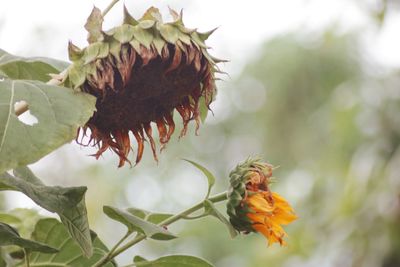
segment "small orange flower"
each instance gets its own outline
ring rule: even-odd
[[[287,234],[284,230],[281,225],[286,225],[294,221],[297,217],[294,213],[293,209],[285,199],[275,192],[271,193],[266,191],[255,193],[248,197],[245,201],[252,212],[247,213],[247,217],[252,221],[252,228],[256,231],[262,233],[268,240],[268,246],[276,242],[282,246],[287,244],[283,239]]]
[[[258,159],[252,159],[250,158],[236,167],[230,174],[230,189],[228,194],[227,211],[232,226],[241,233],[247,234],[251,232],[258,232],[264,235],[268,240],[268,245],[278,243],[282,246],[286,244],[283,238],[288,235],[281,226],[286,225],[297,219],[293,209],[285,199],[278,194],[270,191],[269,186],[272,175],[273,166],[263,162]]]

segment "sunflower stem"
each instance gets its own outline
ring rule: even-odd
[[[138,243],[146,239],[146,236],[142,234],[138,234],[135,238],[121,247],[112,251],[108,252],[108,254],[95,264],[93,267],[99,267],[104,265],[113,259],[117,256],[133,246]],[[197,204],[173,216],[172,216],[157,225],[164,227],[169,225],[181,219],[184,219],[194,212],[195,212],[204,207],[204,201],[202,201]],[[220,193],[207,199],[213,203],[215,203],[223,201],[227,199],[227,191]]]
[[[26,267],[30,267],[29,255],[29,251],[26,249],[24,249],[25,259],[25,265]]]
[[[118,1],[119,3],[119,0],[113,0],[104,10],[102,13],[102,16],[105,17],[105,16],[112,8]]]

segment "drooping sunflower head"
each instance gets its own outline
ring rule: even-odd
[[[132,149],[131,138],[135,138],[137,142],[136,164],[142,159],[145,139],[149,141],[154,157],[157,161],[156,147],[152,131],[152,122],[157,126],[161,148],[168,142],[175,129],[173,114],[176,109],[183,119],[183,128],[179,136],[185,136],[189,121],[194,120],[196,124],[196,133],[201,120],[207,112],[216,92],[215,75],[218,70],[217,63],[222,61],[209,55],[205,41],[213,31],[202,33],[185,27],[182,20],[182,15],[170,9],[173,22],[164,23],[158,9],[151,7],[140,20],[134,19],[124,7],[124,24],[104,32],[102,26],[103,18],[99,9],[94,8],[85,25],[88,35],[89,46],[81,50],[70,42],[69,49],[70,60],[74,63],[69,67],[63,81],[64,85],[92,94],[97,98],[96,107],[97,111],[82,129],[82,139],[90,129],[89,140],[85,145],[95,145],[99,148],[95,156],[99,158],[106,149],[112,149],[120,157],[119,168],[128,160],[128,155]]]
[[[278,194],[270,191],[269,186],[272,175],[273,166],[263,162],[258,159],[249,159],[238,165],[230,174],[230,187],[228,195],[227,210],[231,223],[235,229],[242,233],[259,232],[263,234],[268,240],[269,245],[277,242],[281,245],[285,244],[283,238],[287,235],[281,225],[288,224],[297,218],[292,208],[287,201]]]

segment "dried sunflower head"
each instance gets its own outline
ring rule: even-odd
[[[216,92],[215,75],[218,70],[216,64],[221,61],[209,55],[205,41],[213,31],[202,33],[186,28],[182,21],[182,15],[170,9],[173,22],[164,23],[158,9],[151,7],[140,20],[134,19],[124,7],[124,24],[104,32],[102,26],[103,18],[99,9],[94,8],[85,25],[88,35],[89,45],[82,50],[69,42],[69,55],[72,63],[63,79],[64,85],[87,92],[97,98],[96,106],[97,110],[92,117],[82,129],[83,134],[80,144],[90,128],[89,141],[84,145],[96,145],[99,149],[94,156],[98,159],[107,148],[112,150],[120,157],[119,168],[128,160],[128,155],[132,149],[130,132],[135,138],[138,145],[137,149],[136,164],[141,160],[144,148],[144,141],[148,139],[155,159],[157,160],[156,147],[152,131],[152,121],[157,126],[161,148],[168,142],[175,129],[175,123],[173,117],[174,110],[178,111],[184,123],[180,136],[186,135],[188,123],[193,119],[196,123],[196,133],[203,115],[207,112]]]

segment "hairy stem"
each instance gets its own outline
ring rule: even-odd
[[[97,262],[95,266],[100,266],[106,263],[111,260],[110,257],[119,246],[133,233],[129,231],[115,244],[115,245],[112,249]],[[98,265],[99,264],[101,265]]]
[[[25,265],[26,267],[30,267],[29,257],[29,253],[28,250],[24,249],[25,259]]]
[[[110,252],[102,259],[96,263],[93,267],[98,267],[102,266],[117,256],[136,244],[144,240],[146,236],[142,234],[138,234],[135,238],[121,247]],[[160,226],[167,226],[181,219],[184,219],[194,212],[199,210],[204,207],[204,201],[202,201],[190,208],[181,212],[180,213],[170,217],[157,225]],[[207,199],[213,203],[215,203],[223,201],[227,199],[227,191],[222,193],[218,194],[211,197]]]
[[[106,7],[102,13],[103,18],[112,8],[118,1],[119,3],[119,0],[112,0],[112,2]]]

